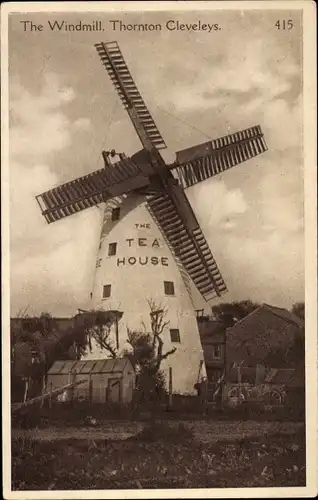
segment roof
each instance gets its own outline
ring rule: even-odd
[[[274,306],[269,305],[264,303],[261,307],[265,308],[265,309],[270,311],[274,314],[278,316],[287,321],[295,324],[301,328],[304,327],[305,323],[303,319],[285,309]]]
[[[86,374],[107,373],[122,372],[127,364],[131,364],[128,358],[107,358],[109,359],[90,360],[72,361],[74,360],[59,361],[55,361],[51,368],[50,368],[47,375],[60,375],[69,374],[69,372],[76,373]]]
[[[236,327],[236,325],[242,323],[252,315],[253,315],[261,310],[264,310],[270,312],[275,315],[286,321],[286,322],[294,324],[300,328],[304,328],[305,324],[304,320],[292,313],[285,309],[274,306],[269,305],[264,303],[255,309],[250,313],[234,323],[235,324],[226,330],[231,330]]]

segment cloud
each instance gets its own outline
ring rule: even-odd
[[[235,43],[230,40],[222,48],[222,57],[218,54],[204,59],[199,55],[189,53],[185,62],[189,77],[172,86],[169,91],[156,96],[159,105],[179,118],[187,117],[187,123],[191,123],[211,137],[228,133],[260,123],[266,134],[266,139],[271,150],[284,150],[299,143],[301,135],[301,106],[299,78],[302,70],[291,54],[285,51],[269,39],[265,48],[263,39],[257,39],[249,44],[243,36],[241,41],[235,38]],[[280,127],[283,121],[285,127]],[[184,136],[186,131],[182,130]]]
[[[300,141],[302,133],[302,105],[300,95],[296,101],[291,104],[287,103],[285,99],[279,98],[275,99],[271,102],[262,104],[263,112],[263,119],[266,126],[269,146],[277,151],[283,151],[289,148],[295,149]]]
[[[268,102],[288,92],[292,89],[293,80],[299,76],[299,67],[292,55],[288,55],[273,42],[267,41],[267,47],[264,51],[264,39],[256,39],[251,43],[246,44],[246,40],[243,36],[242,39],[229,40],[227,44],[222,47],[222,57],[217,54],[205,60],[203,65],[201,54],[188,53],[186,60],[182,59],[183,70],[185,70],[184,65],[191,76],[186,79],[187,83],[181,82],[174,86],[169,93],[162,94],[161,98],[168,104],[178,111],[183,112],[193,109],[203,109],[214,108],[218,106],[227,106],[233,100],[239,102],[243,99],[251,102],[257,94],[259,102]]]
[[[259,185],[247,184],[241,179],[239,188],[232,188],[234,172],[223,179],[210,179],[186,192],[194,210],[229,290],[226,300],[240,300],[246,298],[273,303],[285,307],[298,300],[303,300],[304,288],[304,228],[303,205],[300,187],[301,179],[301,172],[294,160],[287,162],[281,160],[274,164],[270,158],[263,162],[264,171],[258,174]]]
[[[243,296],[255,300],[272,303],[283,306],[291,306],[296,300],[303,300],[304,288],[303,276],[304,272],[304,250],[303,239],[298,237],[293,234],[272,229],[269,233],[264,232],[259,238],[246,238],[244,233],[232,232],[228,233],[227,238],[223,238],[221,270],[223,269],[228,286],[233,298],[239,298]]]
[[[222,175],[189,189],[187,193],[229,289],[225,300],[241,299],[247,297],[285,306],[288,300],[301,300],[303,291],[303,178],[301,152],[301,115],[300,82],[301,68],[296,59],[298,40],[286,43],[264,29],[262,41],[248,30],[236,38],[222,33],[209,44],[199,35],[194,45],[192,37],[181,43],[169,36],[170,45],[160,37],[145,46],[140,40],[128,41],[123,51],[133,75],[158,126],[172,153],[171,161],[175,160],[172,152],[207,140],[205,136],[216,137],[256,124],[261,124],[268,146],[266,153]],[[73,51],[61,59],[57,48],[47,41],[47,50],[52,51],[51,67],[67,75],[65,82],[54,73],[42,74],[42,63],[35,59],[36,74],[42,77],[41,88],[35,95],[29,90],[37,86],[33,81],[30,88],[17,84],[11,84],[10,174],[11,198],[11,266],[13,311],[31,304],[36,311],[49,310],[54,314],[73,314],[77,307],[84,306],[91,284],[94,269],[94,258],[99,236],[100,210],[94,208],[47,226],[35,199],[35,195],[95,166],[94,154],[104,148],[113,147],[130,155],[140,149],[140,144],[124,109],[119,105],[114,107],[115,93],[109,82],[109,96],[103,80],[96,78],[92,89],[91,71],[81,75],[81,63],[69,72],[69,60],[74,64]],[[18,69],[22,81],[27,81],[29,68],[24,68],[20,58]],[[74,46],[80,55],[78,61],[88,56],[80,42]],[[86,114],[94,115],[94,129],[91,124]],[[141,49],[145,57],[140,58]]]
[[[51,309],[58,296],[59,312],[66,310],[70,303],[75,303],[74,296],[79,302],[84,301],[88,290],[90,277],[87,272],[90,267],[86,264],[87,255],[96,244],[95,236],[98,231],[100,215],[98,209],[72,217],[71,221],[66,219],[51,225],[47,225],[34,196],[59,184],[59,179],[54,170],[55,154],[72,146],[77,131],[87,129],[91,123],[84,117],[75,118],[72,122],[66,111],[68,104],[76,99],[74,89],[63,86],[56,74],[43,75],[43,87],[38,95],[31,94],[29,90],[20,85],[13,84],[11,89],[10,172],[10,225],[12,310],[15,311],[30,304],[39,312]]]
[[[80,130],[84,130],[82,131],[89,130],[91,127],[91,122],[88,118],[82,117],[83,118],[78,118],[74,123],[74,127]]]
[[[220,225],[224,225],[224,227],[229,227],[230,219],[232,227],[236,223],[234,219],[246,213],[248,209],[248,205],[241,190],[237,188],[229,189],[226,185],[225,181],[212,179],[199,184],[192,193],[190,191],[188,195],[196,209],[199,219],[204,220],[204,224],[213,226]]]
[[[303,179],[301,146],[302,126],[302,103],[300,91],[301,68],[291,53],[277,44],[275,40],[256,40],[249,44],[243,36],[241,40],[229,41],[222,48],[222,54],[210,58],[210,64],[202,64],[201,53],[195,59],[190,52],[185,65],[191,76],[161,96],[165,105],[178,116],[214,137],[256,124],[261,124],[269,150],[262,155],[222,175],[222,179],[215,178],[198,185],[187,193],[229,289],[228,300],[246,297],[285,306],[294,300],[303,300],[304,286],[304,247]],[[192,130],[188,133],[193,136],[197,133]]]
[[[265,176],[259,190],[259,198],[257,201],[257,211],[259,215],[259,219],[262,223],[262,228],[273,228],[274,231],[278,231],[283,234],[303,236],[304,216],[304,206],[302,196],[302,191],[299,185],[298,175],[292,171],[297,169],[297,164],[289,163],[285,168],[277,162],[277,171]]]

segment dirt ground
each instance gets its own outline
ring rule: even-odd
[[[220,441],[232,440],[254,437],[265,436],[273,434],[283,434],[292,435],[304,429],[304,424],[300,422],[261,422],[247,421],[190,421],[183,422],[177,421],[169,422],[169,426],[176,427],[181,423],[193,432],[194,438],[202,443],[214,443]],[[54,427],[27,429],[12,429],[12,438],[29,438],[41,441],[52,441],[69,439],[110,440],[124,440],[135,435],[148,425],[142,422],[122,421],[107,421],[100,425],[97,421],[96,425],[91,426],[73,427]]]
[[[286,422],[222,421],[169,422],[156,420],[148,423],[125,421],[105,422],[103,426],[89,427],[43,428],[23,430],[14,429],[12,433],[12,490],[62,490],[172,488],[210,488],[282,486],[304,486],[306,481],[305,436],[303,424]]]

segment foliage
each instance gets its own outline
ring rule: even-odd
[[[212,312],[216,319],[223,322],[226,329],[234,325],[236,321],[239,321],[259,307],[260,304],[248,300],[243,301],[222,303],[212,306]]]
[[[118,355],[118,349],[114,342],[114,336],[116,336],[116,331],[118,327],[118,324],[123,315],[123,313],[119,311],[109,310],[110,311],[100,310],[91,310],[91,311],[83,313],[77,316],[76,329],[76,336],[81,342],[78,344],[75,337],[74,342],[74,349],[80,347],[92,351],[94,342],[99,349],[106,351],[111,357],[116,358]]]
[[[38,317],[31,318],[27,316],[21,317],[18,326],[12,323],[10,335],[11,343],[12,368],[11,379],[12,400],[16,401],[28,396],[31,397],[41,392],[43,382],[43,377],[55,359],[55,350],[58,336],[56,327],[56,323],[49,313],[43,313]]]
[[[32,349],[30,343],[22,340],[17,342],[13,348],[14,360],[14,372],[17,377],[27,377],[32,375]]]
[[[44,375],[56,359],[62,359],[69,356],[68,350],[71,344],[67,342],[73,333],[72,329],[63,332],[59,331],[55,320],[47,313],[42,313],[40,317],[30,318],[28,317],[22,319],[20,331],[15,331],[11,330],[12,364],[13,373],[23,377],[39,375],[38,376]]]
[[[104,317],[104,312],[94,311],[89,317],[89,324],[75,321],[74,327],[70,326],[65,329],[60,328],[57,321],[47,311],[36,317],[30,317],[26,316],[19,318],[19,322],[11,324],[11,356],[12,362],[11,366],[12,374],[11,380],[12,398],[15,401],[21,400],[27,393],[28,397],[38,396],[42,391],[43,379],[52,365],[56,360],[71,359],[80,359],[86,351],[94,335],[101,344],[106,345],[106,337],[103,333],[103,324],[108,328],[109,317]]]
[[[292,307],[291,312],[300,318],[304,320],[305,320],[305,303],[303,302],[296,302]]]
[[[11,345],[13,364],[13,372],[22,377],[32,376],[33,372],[32,365],[37,364],[37,371],[43,375],[47,372],[55,360],[59,359],[80,359],[89,347],[91,348],[92,339],[95,339],[97,344],[102,348],[112,351],[112,346],[108,338],[111,326],[114,322],[116,317],[122,317],[122,312],[116,315],[117,311],[91,311],[82,316],[81,321],[75,321],[75,326],[62,331],[58,327],[56,320],[48,313],[43,313],[38,317],[24,317],[21,321],[21,327],[18,331],[11,329]]]

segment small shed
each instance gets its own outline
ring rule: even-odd
[[[60,401],[74,400],[83,401],[87,401],[95,403],[114,403],[127,404],[131,402],[136,378],[134,369],[129,359],[125,357],[123,358],[113,358],[94,360],[86,360],[76,361],[70,360],[54,362],[47,375],[47,390],[50,391],[81,380],[88,381],[78,386],[73,387],[60,398]]]

